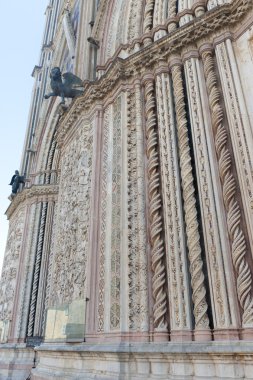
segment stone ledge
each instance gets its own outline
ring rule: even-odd
[[[253,342],[237,341],[220,341],[218,342],[207,342],[203,343],[193,342],[184,342],[180,343],[176,342],[160,343],[137,343],[103,344],[88,344],[83,343],[74,345],[67,344],[56,344],[52,343],[48,344],[43,344],[40,346],[35,348],[36,351],[53,351],[87,353],[95,352],[118,353],[139,353],[144,354],[155,353],[174,354],[181,353],[198,354],[202,353],[211,354],[218,354],[222,353],[227,354],[253,354]]]
[[[115,379],[128,380],[154,379],[165,380],[169,379],[186,380],[207,380],[224,379],[253,380],[253,342],[233,342],[187,343],[151,343],[129,344],[125,343],[117,344],[87,344],[69,345],[45,344],[37,348],[37,368],[32,370],[31,380],[40,380],[44,379],[51,380],[84,379],[111,380]]]

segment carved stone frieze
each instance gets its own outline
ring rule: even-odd
[[[25,258],[25,263],[24,268],[23,279],[20,293],[19,298],[19,316],[18,320],[17,333],[19,338],[25,338],[27,334],[27,324],[29,312],[30,299],[30,295],[32,286],[34,265],[36,253],[37,244],[39,232],[40,219],[42,202],[31,204],[29,219],[29,225],[28,229],[29,231],[29,235],[27,241],[27,246],[29,249]]]
[[[109,29],[108,31],[106,40],[103,47],[104,49],[104,55],[103,60],[101,64],[105,63],[107,59],[111,57],[113,51],[115,51],[116,45],[117,31],[118,29],[120,34],[121,30],[117,28],[118,24],[121,24],[123,18],[119,18],[120,13],[120,9],[122,1],[120,0],[115,0],[113,6],[112,15],[111,13],[110,20]]]
[[[20,207],[15,213],[10,223],[4,260],[0,285],[0,320],[11,320],[13,311],[16,282],[19,267],[19,263],[24,235],[25,211],[25,207]]]
[[[141,17],[143,5],[143,0],[131,0],[130,3],[129,8],[130,6],[129,12],[129,16],[127,34],[127,41],[131,43],[134,40],[140,37],[141,33]]]
[[[123,234],[122,231],[122,221],[124,216],[122,212],[122,117],[121,112],[122,100],[120,95],[114,102],[105,109],[104,120],[102,171],[100,214],[101,212],[100,234],[99,282],[98,309],[98,332],[108,332],[120,329],[121,295],[121,283],[122,279],[121,274],[121,254]]]
[[[128,206],[128,250],[129,270],[128,274],[129,296],[129,329],[133,331],[148,331],[148,291],[147,258],[147,242],[145,212],[145,200],[144,165],[143,161],[144,149],[144,140],[141,115],[142,111],[142,97],[140,84],[137,84],[132,92],[129,91],[127,95],[127,131],[128,135],[127,148],[128,155],[127,159],[128,169],[128,198],[127,202]]]
[[[122,221],[122,187],[121,183],[122,177],[122,130],[121,107],[121,97],[118,97],[113,105],[113,150],[111,168],[112,172],[111,193],[112,200],[111,207],[111,250],[111,288],[110,297],[111,301],[110,310],[110,326],[111,330],[120,329],[120,306],[121,278],[121,261]]]
[[[54,255],[52,273],[50,288],[50,298],[49,305],[58,305],[71,302],[77,299],[84,299],[85,295],[87,259],[88,252],[89,238],[90,217],[89,213],[90,207],[90,194],[92,163],[93,137],[93,130],[91,124],[82,124],[67,145],[62,153],[61,168],[61,178],[59,186],[58,212],[54,250]]]

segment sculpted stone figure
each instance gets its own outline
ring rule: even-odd
[[[74,98],[83,94],[83,84],[81,79],[73,74],[69,72],[62,74],[59,67],[53,67],[50,74],[51,82],[51,87],[53,91],[53,92],[50,93],[45,95],[44,98],[47,99],[52,96],[60,96],[61,98],[61,104],[65,104],[65,98]]]
[[[18,170],[16,170],[14,175],[12,176],[11,181],[9,185],[13,186],[12,187],[12,195],[15,195],[17,192],[21,183],[24,184],[25,182],[24,176],[20,176]]]

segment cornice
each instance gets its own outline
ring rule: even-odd
[[[59,188],[58,185],[33,185],[32,187],[24,189],[22,192],[18,193],[12,201],[5,213],[6,214],[8,219],[10,218],[13,213],[18,207],[20,204],[25,202],[28,200],[31,202],[37,199],[43,198],[43,200],[45,200],[44,198],[49,198],[54,201],[57,197]]]
[[[179,56],[185,47],[191,45],[197,46],[198,41],[203,41],[206,37],[208,42],[215,37],[220,30],[226,30],[237,23],[239,23],[253,6],[253,1],[245,0],[234,0],[233,3],[219,6],[207,12],[202,16],[195,19],[166,36],[147,46],[125,59],[115,57],[109,66],[102,67],[105,73],[100,79],[94,82],[85,81],[85,88],[84,95],[74,100],[67,111],[63,115],[60,120],[58,128],[58,139],[62,141],[66,132],[71,124],[79,117],[81,112],[86,111],[93,106],[96,101],[102,101],[113,89],[117,85],[120,80],[123,83],[136,77],[140,77],[148,70],[153,70],[157,68],[160,62],[171,60],[174,55]]]

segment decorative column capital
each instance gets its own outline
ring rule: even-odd
[[[185,63],[185,61],[186,61],[192,58],[197,58],[198,60],[199,56],[199,52],[198,49],[194,46],[191,47],[186,50],[188,51],[182,52],[182,62]]]
[[[151,72],[147,73],[142,77],[142,83],[144,86],[149,82],[154,82],[154,74]]]
[[[175,56],[171,56],[168,61],[169,67],[171,71],[173,67],[178,66],[180,67],[183,66],[183,63],[180,55],[173,55]]]
[[[192,9],[195,15],[195,17],[199,17],[203,15],[205,13],[206,7],[206,1],[204,0],[199,0],[195,1],[192,7]]]
[[[202,44],[199,48],[199,54],[202,56],[205,52],[209,52],[213,54],[214,50],[213,45],[209,43],[206,43]]]

